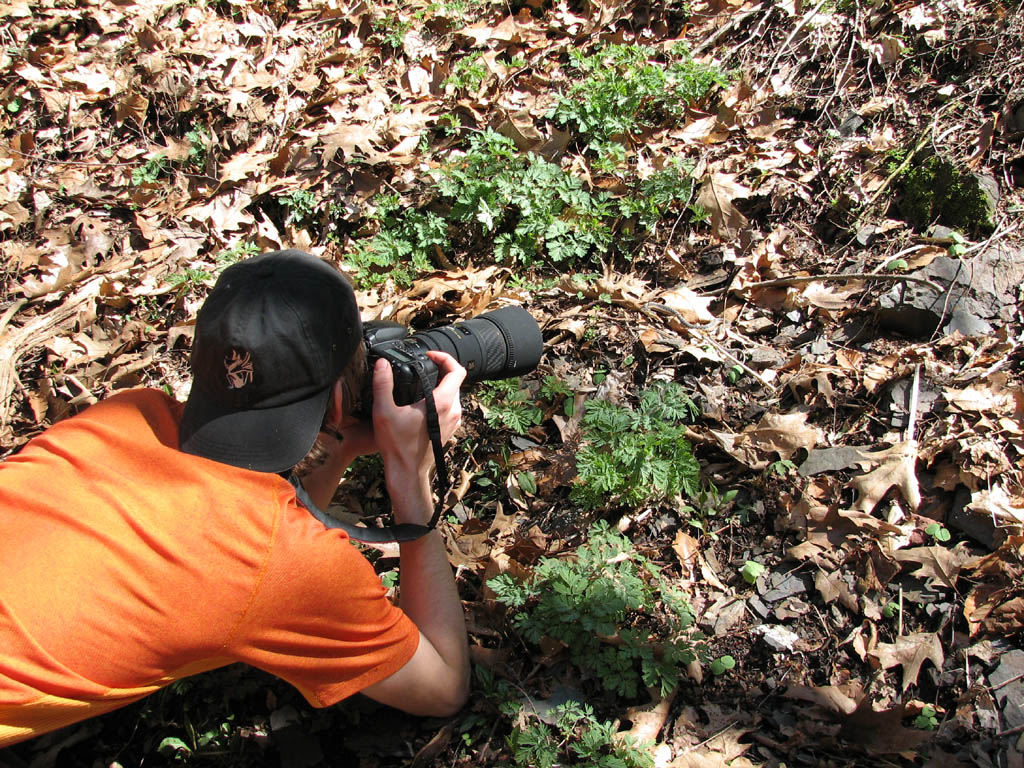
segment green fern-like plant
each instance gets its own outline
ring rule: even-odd
[[[529,391],[522,389],[518,376],[513,378],[484,383],[479,389],[479,398],[485,408],[487,421],[490,426],[496,428],[506,428],[520,435],[525,435],[530,428],[542,423],[544,412],[533,402]]]
[[[721,70],[694,61],[685,46],[676,46],[666,58],[649,46],[610,44],[589,55],[578,49],[569,52],[572,83],[559,97],[548,117],[559,123],[575,125],[590,142],[590,147],[600,156],[609,150],[602,143],[660,123],[666,119],[682,115],[686,107],[702,100],[717,86],[725,85],[729,79]]]
[[[599,721],[590,705],[569,701],[553,709],[554,724],[549,724],[524,709],[517,718],[518,724],[507,739],[515,764],[523,768],[552,768],[556,765],[577,765],[595,768],[653,768],[653,758],[651,753],[628,736],[620,740],[616,738],[616,724],[612,721]]]
[[[420,274],[432,269],[432,259],[437,249],[445,250],[449,247],[448,222],[441,216],[431,211],[405,210],[398,195],[381,195],[374,199],[374,213],[369,217],[376,230],[371,236],[356,241],[346,260],[357,282],[363,285],[376,285],[390,278],[400,285],[408,285]]]
[[[591,264],[612,245],[613,206],[607,194],[589,192],[581,179],[536,155],[519,153],[510,139],[489,129],[470,138],[468,150],[445,165],[438,175],[437,190],[451,205],[451,219],[472,226],[493,237],[496,260],[529,267],[546,264],[568,269]]]
[[[614,503],[635,506],[680,495],[693,497],[699,490],[699,466],[685,437],[686,429],[682,422],[696,418],[697,408],[681,386],[673,382],[656,382],[642,393],[636,410],[599,399],[586,403],[582,426],[583,441],[577,456],[577,482],[572,491],[573,499],[584,506],[594,508]]]
[[[564,644],[574,664],[600,681],[605,688],[623,696],[636,696],[640,684],[667,692],[676,685],[680,666],[696,659],[703,651],[700,637],[690,632],[694,616],[684,597],[663,580],[651,562],[636,551],[629,540],[610,528],[605,520],[592,526],[587,543],[576,550],[574,559],[543,558],[526,581],[504,574],[487,581],[498,601],[516,611],[512,622],[525,639],[537,645],[546,636]]]

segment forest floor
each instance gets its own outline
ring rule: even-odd
[[[408,717],[357,697],[327,711],[312,710],[289,685],[240,666],[181,682],[131,707],[0,752],[0,766],[282,765],[445,766],[535,765],[1024,767],[1024,392],[1022,388],[1024,247],[1024,14],[1019,1],[701,0],[685,3],[447,0],[373,4],[327,0],[99,0],[0,0],[0,438],[4,458],[50,425],[125,387],[154,386],[185,398],[193,317],[223,265],[265,250],[298,247],[345,267],[356,279],[365,320],[389,318],[422,330],[516,302],[540,323],[546,348],[538,371],[510,385],[466,389],[466,433],[447,454],[454,481],[444,528],[468,618],[477,680],[465,711],[447,721]],[[616,688],[550,635],[530,639],[494,590],[498,574],[529,580],[541,563],[571,563],[599,519],[624,536],[625,550],[592,573],[613,580],[625,562],[651,564],[640,579],[665,588],[599,638],[610,654],[666,610],[667,584],[686,597],[695,624],[669,640],[695,644],[699,659],[678,664],[672,686]],[[598,400],[639,414],[642,393],[657,381],[681,384],[697,408],[692,418],[669,418],[675,458],[694,451],[700,476],[615,486],[576,463],[593,445],[583,420]],[[334,512],[385,522],[387,503],[371,462],[360,465],[338,495]],[[395,549],[368,550],[387,585],[394,581]],[[567,725],[555,709],[569,700],[591,708]],[[615,736],[586,747],[587,730],[596,723]],[[662,660],[666,637],[640,641]],[[624,748],[623,732],[646,744]]]

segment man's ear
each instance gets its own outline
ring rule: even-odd
[[[333,386],[328,403],[326,415],[328,424],[336,425],[341,421],[342,415],[344,398],[343,393],[343,386],[340,378]]]

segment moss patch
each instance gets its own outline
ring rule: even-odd
[[[994,202],[982,188],[977,178],[969,172],[962,172],[954,165],[934,155],[921,164],[908,170],[904,176],[904,196],[900,207],[902,216],[917,229],[922,230],[936,222],[966,233],[990,232],[994,227]]]

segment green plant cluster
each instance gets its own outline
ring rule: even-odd
[[[901,215],[916,229],[922,230],[936,222],[967,232],[988,232],[993,228],[993,203],[980,186],[978,180],[969,172],[962,171],[953,164],[937,156],[933,156],[908,170],[903,176],[903,199],[901,205]]]
[[[616,200],[604,191],[590,192],[579,177],[533,153],[520,153],[512,140],[490,129],[470,135],[465,151],[456,153],[437,171],[428,195],[434,200],[426,209],[404,209],[396,195],[380,196],[374,200],[375,212],[370,218],[372,233],[357,240],[346,258],[358,282],[369,286],[391,278],[400,284],[409,284],[417,275],[430,269],[437,251],[447,252],[452,246],[449,232],[459,230],[461,238],[492,241],[495,260],[504,264],[561,273],[595,267],[614,244],[624,248],[630,243],[627,237],[616,238],[615,226],[622,217],[634,217],[644,230],[651,230],[668,209],[691,198],[692,182],[685,167],[674,164],[638,183],[635,193]]]
[[[519,377],[483,383],[480,388],[478,397],[485,409],[487,422],[493,428],[503,427],[523,436],[532,427],[542,422],[544,413],[534,402],[529,391],[523,388]]]
[[[728,83],[728,76],[720,70],[694,61],[684,45],[676,45],[665,58],[650,46],[609,44],[594,53],[586,54],[579,50],[570,51],[570,67],[574,82],[558,99],[548,117],[564,125],[574,124],[598,155],[616,151],[608,145],[617,142],[617,137],[628,136],[682,114],[686,107],[705,99],[714,88]]]
[[[694,496],[699,492],[699,465],[685,436],[686,430],[683,422],[695,418],[699,411],[680,385],[674,382],[656,382],[642,392],[636,410],[602,400],[592,400],[586,404],[581,426],[583,439],[577,458],[578,480],[572,491],[573,499],[584,506],[594,508],[614,503],[633,507],[679,495]]]
[[[436,190],[451,204],[450,217],[453,222],[477,227],[481,235],[493,237],[496,261],[529,267],[545,264],[561,268],[592,263],[611,246],[615,208],[609,194],[587,192],[582,180],[536,154],[518,152],[511,139],[489,129],[470,137],[466,154],[447,163],[440,171]]]
[[[475,52],[461,58],[452,66],[449,76],[444,80],[444,85],[450,87],[454,90],[472,93],[478,91],[488,76],[488,70],[481,60],[482,52]]]
[[[677,685],[680,665],[696,660],[702,649],[700,636],[690,632],[694,615],[684,598],[662,579],[654,565],[603,520],[591,527],[587,543],[577,548],[574,559],[543,558],[528,579],[521,581],[506,573],[487,581],[498,601],[516,611],[512,622],[525,639],[538,644],[545,636],[564,644],[574,665],[599,680],[605,689],[623,696],[636,696],[640,685],[657,688],[666,694]]]
[[[403,209],[399,195],[381,195],[374,199],[375,209],[370,218],[375,224],[376,231],[372,236],[357,240],[348,260],[353,269],[353,276],[360,284],[373,285],[390,278],[403,285],[410,284],[416,276],[431,269],[433,251],[438,248],[445,250],[449,245],[447,221],[435,212]]]
[[[628,736],[620,740],[616,738],[616,722],[597,720],[591,706],[569,701],[555,708],[552,714],[553,724],[549,724],[534,714],[523,711],[519,719],[521,723],[510,735],[507,740],[516,765],[522,768],[552,768],[557,765],[578,765],[593,768],[652,768],[654,762],[651,753]]]

